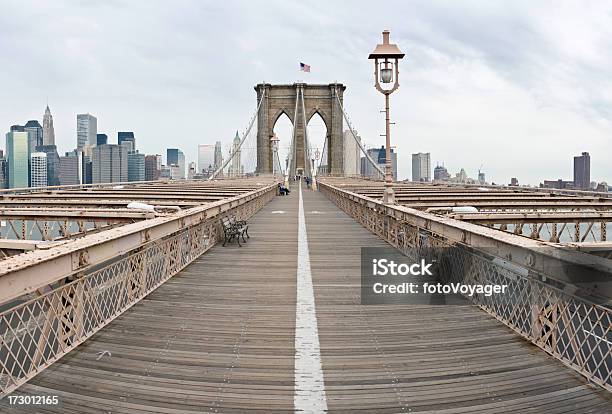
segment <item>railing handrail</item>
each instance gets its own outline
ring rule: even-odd
[[[486,247],[489,252],[498,254],[506,260],[531,269],[564,284],[569,284],[589,289],[585,286],[570,279],[568,274],[555,273],[554,276],[548,275],[547,270],[553,264],[563,263],[584,268],[589,268],[596,272],[612,274],[612,261],[607,259],[570,248],[564,248],[561,244],[530,239],[471,223],[436,215],[400,205],[386,205],[380,200],[374,199],[339,187],[321,180],[318,184],[323,187],[342,194],[353,201],[373,207],[387,215],[406,222],[420,228],[443,235],[451,241],[474,247]],[[612,278],[604,283],[597,286],[596,295],[604,295],[607,299],[612,298]],[[557,265],[554,270],[562,270]]]
[[[31,251],[7,258],[0,265],[0,304],[4,302],[35,291],[40,288],[55,282],[73,274],[122,254],[196,224],[230,209],[245,203],[268,191],[275,190],[278,184],[274,183],[240,195],[179,211],[171,215],[149,219],[75,239],[51,248]]]
[[[565,260],[547,251],[543,254],[533,250],[532,246],[548,245],[518,236],[501,234],[492,229],[438,216],[401,206],[389,205],[320,181],[319,187],[328,197],[350,216],[394,247],[407,254],[420,254],[419,250],[437,246],[457,247],[445,250],[443,254],[447,269],[444,275],[448,282],[463,281],[478,283],[502,284],[507,286],[507,295],[501,299],[477,295],[465,298],[505,325],[567,366],[608,391],[612,391],[612,368],[608,365],[612,354],[612,342],[608,340],[612,323],[612,308],[596,304],[591,298],[578,296],[567,290],[568,284],[555,285],[549,281],[554,275],[541,274],[533,268],[545,255],[551,260]],[[511,257],[495,257],[496,253],[488,254],[491,246],[511,252]],[[522,254],[521,258],[530,257],[531,263],[517,262],[513,253]],[[498,244],[477,246],[477,241],[493,240]],[[583,261],[581,255],[569,255],[571,260]],[[598,261],[598,257],[588,256],[588,260]]]

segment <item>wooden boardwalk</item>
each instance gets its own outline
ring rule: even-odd
[[[278,197],[250,220],[251,238],[245,246],[215,247],[108,326],[14,393],[58,395],[62,405],[35,410],[8,406],[8,399],[0,400],[0,412],[81,413],[266,413],[293,412],[296,310],[296,273],[298,265],[298,188],[288,197]],[[496,413],[500,412],[569,413],[612,413],[611,394],[587,383],[581,377],[524,340],[481,310],[472,307],[387,305],[363,306],[359,304],[360,247],[389,247],[355,222],[319,193],[304,190],[304,208],[327,406],[330,412],[431,413]]]

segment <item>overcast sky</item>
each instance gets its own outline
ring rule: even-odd
[[[442,161],[453,175],[462,167],[474,178],[481,163],[489,181],[507,183],[514,176],[522,183],[536,184],[545,179],[572,179],[572,157],[585,150],[592,154],[592,181],[612,180],[612,2],[588,1],[323,1],[216,1],[58,0],[50,1],[0,0],[0,125],[4,133],[14,124],[42,118],[47,99],[54,116],[56,139],[60,154],[76,146],[76,113],[89,112],[98,117],[98,130],[108,134],[114,144],[117,130],[134,130],[140,151],[165,154],[165,147],[176,146],[184,150],[188,161],[195,160],[197,144],[221,140],[228,146],[237,129],[244,130],[255,108],[255,83],[290,83],[299,79],[313,83],[343,82],[346,86],[345,107],[365,143],[380,147],[384,130],[383,98],[373,87],[373,64],[366,58],[380,40],[383,28],[407,55],[400,65],[400,89],[392,95],[392,141],[399,151],[399,178],[410,178],[411,152],[431,152],[432,165]],[[297,72],[299,61],[312,65],[311,74]],[[312,135],[323,134],[318,126],[314,125]]]

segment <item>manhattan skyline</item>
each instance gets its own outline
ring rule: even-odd
[[[177,3],[121,2],[96,3],[56,2],[52,4],[6,1],[0,21],[3,74],[0,86],[9,99],[0,102],[0,120],[5,131],[16,122],[42,118],[47,101],[54,117],[55,138],[60,154],[76,146],[76,114],[89,112],[98,118],[98,131],[114,137],[118,131],[135,131],[142,153],[163,153],[170,140],[194,162],[198,144],[221,140],[225,151],[231,144],[236,129],[243,131],[256,106],[253,87],[257,82],[290,83],[300,80],[311,83],[343,82],[346,86],[345,107],[365,143],[372,147],[380,147],[385,123],[379,112],[383,105],[372,85],[372,69],[366,57],[378,40],[380,27],[388,28],[407,55],[401,66],[401,87],[392,98],[393,143],[399,154],[398,167],[399,179],[410,177],[411,153],[430,152],[432,165],[443,162],[452,174],[463,168],[473,177],[481,163],[489,181],[507,184],[511,176],[531,185],[552,178],[572,179],[572,157],[587,150],[592,156],[592,180],[612,180],[612,165],[604,160],[612,149],[612,59],[607,51],[612,43],[611,5],[601,2],[540,3],[464,2],[459,5],[437,2],[389,2],[389,9],[399,13],[385,13],[371,3],[335,2],[331,5],[319,1],[295,4],[267,0],[265,7],[235,0],[222,4],[186,1]],[[298,72],[299,61],[311,65],[311,74]],[[282,147],[289,137],[279,132]],[[126,16],[139,15],[139,25]],[[274,16],[265,14],[268,7],[275,10]],[[344,17],[350,8],[353,18]],[[24,24],[35,19],[38,25]]]

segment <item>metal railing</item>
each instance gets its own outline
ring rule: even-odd
[[[599,304],[589,298],[597,292],[610,299],[611,267],[610,261],[595,256],[563,250],[559,248],[468,223],[441,217],[397,205],[384,205],[379,201],[350,192],[324,182],[319,182],[319,189],[344,211],[365,227],[404,253],[442,248],[445,274],[451,282],[461,281],[467,284],[490,284],[507,285],[507,294],[498,297],[494,296],[474,295],[468,299],[525,338],[593,382],[612,392],[612,312],[608,306]],[[604,277],[594,283],[577,283],[577,273],[588,267]]]
[[[275,184],[242,195],[188,210],[177,215],[178,227],[171,226],[173,218],[160,221],[150,220],[143,228],[140,222],[136,233],[129,231],[131,225],[125,226],[125,234],[113,240],[119,250],[114,250],[115,256],[100,262],[93,260],[86,267],[79,267],[78,261],[89,258],[94,259],[97,255],[95,250],[102,242],[98,235],[87,236],[97,238],[85,248],[75,242],[76,252],[65,246],[51,257],[57,259],[64,255],[76,259],[75,270],[57,274],[53,278],[60,286],[43,294],[0,313],[0,398],[11,392],[76,347],[154,290],[214,245],[219,235],[219,217],[228,214],[236,215],[240,219],[247,219],[272,199],[276,191]],[[43,257],[28,264],[30,274],[53,269],[54,264]],[[31,285],[20,289],[15,289],[14,293],[28,293],[31,289]],[[136,234],[138,242],[130,246]]]

